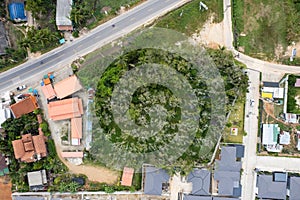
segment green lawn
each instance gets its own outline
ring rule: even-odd
[[[212,14],[215,15],[214,22],[218,23],[223,20],[223,0],[218,0],[202,1],[210,8],[206,11],[203,10],[199,11],[199,0],[195,0],[178,9],[159,19],[156,24],[157,27],[168,28],[190,35],[200,30],[204,24],[209,18]]]
[[[297,11],[293,1],[287,0],[276,1],[272,0],[233,0],[233,20],[235,35],[238,36],[235,45],[237,47],[241,47],[240,50],[243,49],[246,54],[255,57],[268,60],[275,59],[279,60],[283,55],[283,53],[288,45],[293,41],[298,41],[300,31],[299,26],[294,25],[300,20],[300,11]],[[246,36],[240,36],[243,32]]]
[[[244,119],[245,113],[244,115],[245,103],[245,99],[244,97],[240,97],[236,102],[233,109],[231,113],[227,124],[224,130],[224,134],[223,139],[225,143],[241,143],[243,142],[244,128]],[[230,135],[231,133],[231,128],[238,128],[238,133],[235,137],[235,135]]]

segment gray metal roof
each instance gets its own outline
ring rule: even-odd
[[[244,149],[245,149],[244,145],[234,144],[236,145],[231,145],[234,146],[236,149],[236,157],[239,158],[243,158],[244,156]]]
[[[289,200],[299,200],[300,196],[300,177],[290,177],[290,195]]]
[[[184,195],[183,200],[212,200],[212,197],[210,196],[202,196],[188,195]]]
[[[286,172],[274,172],[273,174],[273,178],[275,182],[286,182],[287,180],[288,175],[287,174]]]
[[[56,25],[72,25],[72,21],[70,19],[70,15],[72,8],[72,0],[57,0],[56,13]]]
[[[37,171],[29,172],[27,173],[28,181],[30,187],[33,186],[39,186],[43,185],[47,183],[46,173],[45,170],[39,170],[41,171]]]
[[[237,152],[236,147],[230,146],[223,146],[221,150],[221,160],[217,160],[216,162],[217,166],[217,170],[224,171],[236,171],[234,172],[240,171],[242,167],[242,163],[237,161],[236,160],[236,156]]]
[[[210,182],[211,172],[206,169],[195,169],[188,175],[187,180],[188,182],[192,182],[192,190],[191,194],[196,195],[210,195]]]
[[[239,193],[237,192],[241,189],[240,182],[240,172],[221,171],[216,171],[214,174],[214,178],[217,182],[218,180],[218,194],[220,195],[235,196]],[[235,187],[238,191],[235,191],[235,193],[234,193],[234,189]]]
[[[258,175],[257,180],[258,193],[257,196],[258,198],[277,199],[284,200],[286,199],[287,189],[287,182],[274,182],[273,179],[272,175]]]
[[[279,83],[277,82],[263,82],[263,86],[266,87],[279,87]]]
[[[147,167],[149,166],[145,167],[145,171],[144,188],[144,192],[145,194],[154,195],[161,195],[162,193],[162,183],[170,182],[169,181],[170,177],[165,170],[156,168],[154,167]]]
[[[13,196],[13,200],[45,200],[45,198],[43,197],[29,196]]]
[[[213,197],[213,200],[239,200],[239,198],[235,198],[221,197]]]

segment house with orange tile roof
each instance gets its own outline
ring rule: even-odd
[[[122,176],[121,185],[126,186],[130,186],[132,185],[132,181],[134,172],[134,169],[132,168],[124,167]]]
[[[12,141],[12,143],[14,151],[15,158],[23,162],[29,163],[34,162],[41,159],[42,158],[47,156],[47,151],[45,141],[47,140],[46,137],[42,134],[33,136],[30,134],[24,134],[26,135],[22,135],[22,138],[17,140]]]
[[[55,84],[54,87],[55,92],[58,99],[62,99],[73,94],[78,91],[82,89],[82,87],[78,79],[75,75],[73,75]]]
[[[14,117],[17,118],[21,117],[22,115],[27,114],[32,112],[36,109],[39,108],[38,105],[37,101],[35,97],[31,95],[28,96],[28,97],[10,106],[11,111]]]
[[[42,91],[46,99],[50,100],[56,97],[56,94],[54,90],[52,85],[51,84],[47,84],[47,85],[42,86]]]
[[[82,138],[82,119],[81,117],[79,118],[72,118],[71,121],[71,144],[74,145],[80,145],[80,142]]]
[[[83,113],[83,107],[82,100],[76,97],[75,98],[71,98],[57,101],[51,102],[50,101],[48,105],[48,110],[49,118],[54,121],[59,120],[72,119],[70,118],[80,117]]]

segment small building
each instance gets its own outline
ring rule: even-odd
[[[143,188],[144,194],[151,195],[161,195],[167,191],[169,187],[169,181],[170,177],[166,171],[162,169],[159,169],[155,167],[149,166],[145,166],[143,170],[144,170],[143,184]]]
[[[124,167],[122,176],[121,185],[126,186],[130,186],[132,185],[132,181],[134,173],[134,169],[132,168]]]
[[[1,126],[7,119],[11,118],[11,112],[9,108],[3,108],[1,109],[0,110],[0,129],[2,128]]]
[[[299,200],[300,194],[300,177],[297,177],[294,176],[290,177],[289,195],[289,200]]]
[[[6,158],[1,153],[0,155],[0,176],[5,176],[3,175],[9,174],[9,171]]]
[[[51,100],[55,98],[56,96],[56,94],[51,84],[46,84],[48,85],[44,85],[40,88],[42,88],[42,91],[46,99]]]
[[[263,87],[262,90],[262,96],[263,98],[276,99],[283,99],[284,97],[284,88],[274,87]]]
[[[242,162],[237,160],[241,158],[237,156],[245,154],[241,152],[237,152],[237,147],[233,146],[223,146],[221,149],[221,159],[216,161],[215,171],[214,176],[214,180],[217,180],[218,195],[222,196],[231,197],[241,197],[242,187],[240,183],[240,173],[242,166]],[[239,148],[239,151],[243,149]]]
[[[73,75],[55,84],[54,87],[55,92],[58,99],[62,99],[73,94],[78,91],[82,89],[82,87],[78,79],[75,75]]]
[[[71,144],[74,145],[80,145],[82,137],[82,119],[81,117],[79,118],[72,118],[71,121]]]
[[[28,172],[27,175],[29,186],[31,191],[34,191],[43,190],[47,183],[47,179],[46,172],[45,170],[39,170],[41,171]]]
[[[57,29],[63,31],[72,31],[73,29],[72,21],[70,20],[70,16],[72,8],[72,0],[57,0],[56,9],[56,21]]]
[[[195,169],[188,175],[187,180],[187,182],[191,182],[192,184],[192,192],[189,194],[194,195],[210,195],[211,174],[207,169]]]
[[[300,79],[298,78],[297,78],[294,86],[296,87],[300,87]]]
[[[19,161],[28,163],[32,162],[36,162],[35,161],[47,156],[47,152],[46,145],[45,143],[46,139],[44,135],[39,135],[33,136],[30,134],[25,134],[24,136],[23,134],[21,139],[12,141],[12,143],[14,151],[15,158],[21,160]]]
[[[279,124],[263,124],[262,131],[262,143],[265,147],[267,151],[272,152],[281,152],[283,147],[281,146],[283,145],[279,145],[279,139],[280,129],[278,125]]]
[[[23,2],[13,2],[15,3],[10,3],[8,7],[9,9],[10,19],[17,22],[26,21],[27,21],[27,18],[25,14],[25,7]]]
[[[22,100],[10,106],[11,111],[14,117],[17,118],[21,117],[22,115],[27,114],[32,112],[36,109],[39,108],[37,101],[35,97],[31,95],[29,95],[29,96]]]
[[[82,100],[76,97],[74,98],[67,99],[56,101],[51,102],[47,105],[48,107],[48,111],[49,117],[50,119],[55,121],[58,120],[62,120],[74,118],[79,117],[83,114],[83,109]]]
[[[278,181],[274,179],[274,175],[266,175],[262,174],[264,175],[257,175],[257,185],[256,183],[257,191],[257,198],[264,199],[284,200],[286,199],[287,193],[287,181],[282,181],[282,179],[279,180],[281,181]]]
[[[284,114],[285,122],[290,123],[298,123],[297,115],[295,114],[290,113],[286,113]]]
[[[279,83],[277,82],[263,82],[263,86],[266,87],[279,87]]]
[[[283,145],[289,145],[290,143],[290,133],[285,131],[284,130],[281,134],[280,132],[279,139],[279,143]]]
[[[279,128],[278,124],[263,124],[262,137],[262,144],[265,145],[274,145],[278,143],[278,136],[280,132],[280,128]]]
[[[83,158],[84,154],[83,156],[83,152],[61,152],[61,156],[64,158]]]

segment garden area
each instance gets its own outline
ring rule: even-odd
[[[225,128],[224,129],[223,138],[223,142],[226,143],[243,143],[243,136],[246,134],[244,130],[244,126],[245,108],[245,94],[241,94],[237,99],[233,107],[232,108],[228,121]],[[234,129],[237,129],[237,134],[236,132]]]
[[[210,16],[214,16],[214,23],[220,23],[223,19],[223,1],[218,0],[202,1],[209,7],[208,11],[203,8],[199,11],[199,0],[195,0],[188,3],[180,8],[176,10],[171,12],[165,16],[162,17],[155,22],[156,27],[172,29],[188,35],[189,36],[201,30],[203,26]]]
[[[299,80],[300,76],[290,75],[289,74],[288,85],[288,94],[287,111],[289,113],[300,114],[300,87],[295,87],[296,79],[298,78]]]
[[[0,151],[6,155],[9,156],[10,160],[9,169],[10,173],[9,175],[11,179],[12,183],[12,191],[25,192],[29,191],[29,188],[27,180],[27,172],[40,170],[44,169],[48,172],[48,177],[50,180],[54,177],[59,176],[66,173],[67,169],[62,163],[57,156],[54,141],[49,137],[46,143],[48,152],[47,157],[35,162],[31,163],[20,162],[14,158],[14,154],[12,145],[12,141],[21,138],[21,135],[29,133],[33,135],[39,135],[38,128],[40,127],[44,133],[44,135],[48,137],[51,135],[49,130],[48,125],[45,121],[39,125],[36,114],[41,113],[41,110],[36,110],[35,113],[26,114],[16,119],[9,119],[1,125],[5,132],[1,134],[0,143]],[[50,183],[51,186],[51,180]]]
[[[292,42],[298,42],[299,39],[300,29],[297,25],[300,19],[300,2],[297,0],[272,1],[274,0],[247,0],[243,1],[237,0],[232,0],[233,12],[233,26],[235,43],[235,47],[240,51],[250,56],[265,60],[270,60],[281,61],[284,59],[289,60],[289,55],[286,59],[284,56],[286,49]]]

